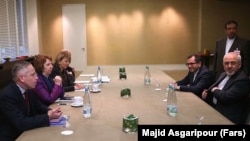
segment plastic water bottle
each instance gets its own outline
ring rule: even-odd
[[[149,70],[149,66],[146,66],[145,68],[144,81],[145,86],[146,85],[150,85],[151,83],[151,75]]]
[[[168,94],[167,103],[166,109],[169,116],[170,115],[172,117],[176,117],[178,112],[177,101],[176,92],[175,94],[174,84],[170,83],[172,84],[169,84],[169,90]]]
[[[98,84],[102,83],[102,72],[100,66],[98,66],[97,73],[97,83],[100,83]]]
[[[85,90],[83,102],[83,116],[86,118],[88,118],[92,116],[92,108],[91,97],[89,89],[89,85],[86,85],[85,88]]]

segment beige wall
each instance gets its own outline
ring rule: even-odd
[[[242,35],[250,37],[249,28],[249,20],[246,22],[246,12],[248,3],[244,2],[238,2],[218,0],[39,0],[40,15],[40,22],[42,41],[40,49],[41,53],[47,54],[53,57],[63,48],[62,24],[61,20],[62,12],[61,8],[62,4],[71,3],[86,3],[87,33],[87,65],[97,65],[140,64],[183,64],[187,55],[201,51],[204,47],[212,51],[216,40],[224,35],[223,26],[225,20],[232,19],[239,21],[241,32]]]

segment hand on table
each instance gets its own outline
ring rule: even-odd
[[[54,119],[59,118],[62,114],[63,113],[60,109],[60,107],[57,108],[53,109],[52,109],[48,111],[49,120],[50,119]]]
[[[85,88],[84,87],[84,85],[77,83],[76,83],[74,87],[76,91],[77,90]]]

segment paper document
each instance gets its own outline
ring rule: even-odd
[[[80,74],[80,76],[88,76],[93,77],[95,75],[93,74]]]
[[[102,82],[105,83],[109,83],[110,82],[110,78],[107,76],[102,76]],[[97,81],[97,77],[93,77],[91,78],[93,82],[96,82]]]
[[[76,81],[73,83],[85,83],[83,84],[88,83],[91,81],[87,80],[82,80],[84,81]]]
[[[76,91],[85,91],[84,87],[83,89],[75,90]]]

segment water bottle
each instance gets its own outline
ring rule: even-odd
[[[85,88],[85,90],[83,102],[83,116],[86,118],[88,118],[92,116],[92,108],[91,97],[89,89],[89,85],[86,85]]]
[[[102,74],[100,66],[98,66],[97,73],[97,83],[100,83],[98,84],[102,83]]]
[[[166,109],[169,116],[174,117],[176,117],[178,112],[177,101],[177,99],[175,91],[174,84],[170,83],[172,84],[169,84],[169,90],[168,94],[167,103]]]
[[[150,85],[151,83],[151,75],[149,70],[149,66],[146,66],[145,68],[144,81],[145,86],[146,85]]]

